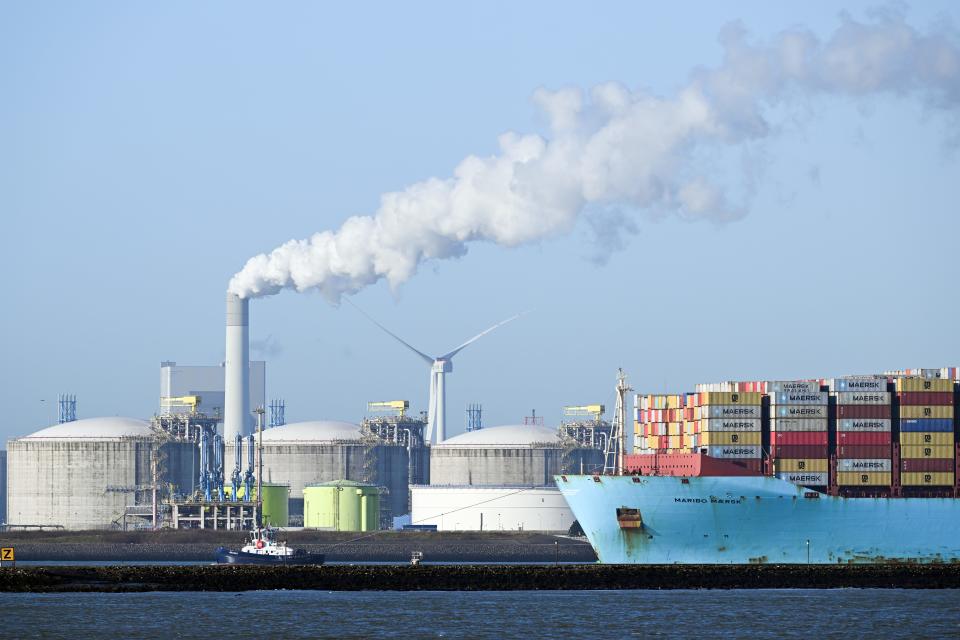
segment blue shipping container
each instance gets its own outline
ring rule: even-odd
[[[950,419],[900,419],[900,430],[903,432],[953,432],[953,421]]]

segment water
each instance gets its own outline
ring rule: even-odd
[[[4,614],[0,627],[1,638],[226,638],[479,638],[562,638],[573,640],[626,637],[711,639],[728,637],[818,639],[884,638],[937,639],[960,637],[960,591],[874,590],[842,589],[828,590],[480,592],[358,592],[279,591],[234,593],[60,594],[1,594],[0,605]]]

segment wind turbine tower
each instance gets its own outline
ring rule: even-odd
[[[347,298],[344,298],[371,322],[416,354],[430,366],[430,393],[428,407],[428,418],[426,442],[433,442],[433,434],[436,433],[436,443],[444,442],[446,435],[446,408],[445,395],[446,389],[445,380],[446,374],[451,373],[453,369],[452,357],[480,338],[498,328],[518,318],[524,314],[517,314],[492,326],[466,341],[449,352],[437,357],[432,357],[417,349],[389,330],[370,316]]]

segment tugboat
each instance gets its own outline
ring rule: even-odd
[[[231,550],[220,546],[216,551],[217,564],[295,565],[322,565],[325,560],[325,554],[309,553],[302,549],[295,549],[287,546],[286,542],[276,540],[275,529],[258,527],[251,531],[251,537],[247,544],[238,551]]]
[[[262,526],[263,501],[262,497],[263,457],[262,431],[263,407],[258,407],[255,412],[257,413],[257,421],[259,461],[257,479],[257,502],[256,523],[251,532],[250,541],[237,552],[220,546],[216,551],[216,560],[218,564],[294,565],[323,565],[325,558],[325,554],[309,553],[302,549],[295,549],[288,547],[285,541],[276,541],[276,529]]]

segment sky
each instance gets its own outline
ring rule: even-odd
[[[612,410],[618,366],[638,392],[684,392],[698,382],[815,377],[959,364],[955,286],[960,124],[960,81],[956,2],[898,4],[781,2],[569,3],[279,3],[0,3],[0,187],[5,295],[0,322],[2,440],[24,435],[55,422],[57,393],[77,394],[79,418],[110,415],[149,417],[158,407],[160,361],[217,365],[224,356],[224,292],[250,258],[315,234],[332,243],[348,218],[375,226],[389,217],[397,234],[357,235],[340,247],[345,270],[327,274],[310,241],[297,245],[309,273],[283,271],[284,253],[244,281],[276,288],[251,301],[252,356],[267,361],[267,397],[285,399],[287,420],[361,420],[369,400],[409,399],[414,410],[426,410],[429,376],[426,365],[340,300],[343,295],[420,350],[438,356],[503,318],[530,311],[459,353],[447,381],[448,436],[464,431],[466,404],[482,403],[484,426],[519,423],[533,411],[556,425],[564,405],[602,402]],[[795,69],[787,63],[784,32],[816,43]]]

